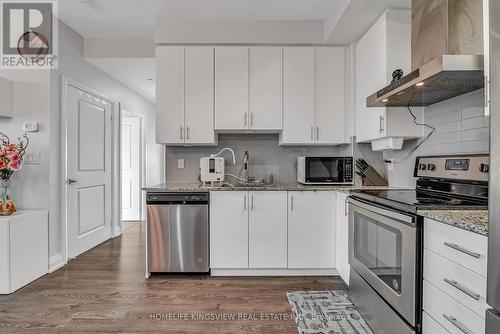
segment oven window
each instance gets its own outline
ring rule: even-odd
[[[357,212],[354,212],[354,257],[359,261],[380,279],[389,287],[398,294],[401,294],[402,270],[401,271],[402,257],[402,235],[400,231]]]
[[[306,174],[308,181],[325,182],[341,182],[342,170],[342,159],[330,158],[320,158],[308,157],[306,160]]]

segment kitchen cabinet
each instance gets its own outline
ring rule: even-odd
[[[216,47],[215,54],[216,85],[215,92],[216,97],[215,104],[215,128],[218,130],[230,130],[247,129],[249,124],[248,107],[248,93],[249,47]]]
[[[346,102],[346,65],[345,57],[346,49],[342,47],[288,47],[284,49],[283,80],[283,129],[280,139],[280,145],[334,145],[346,142],[345,124]]]
[[[288,268],[335,268],[335,236],[336,232],[335,219],[335,193],[327,191],[289,191],[288,196]]]
[[[230,47],[216,47],[215,52],[215,97],[215,129],[222,131],[248,130],[263,131],[279,131],[282,127],[282,47]]]
[[[388,85],[392,79],[392,72],[397,69],[402,69],[405,75],[410,73],[411,65],[411,11],[404,9],[388,9],[355,45],[355,100],[354,104],[355,120],[355,131],[358,142],[368,142],[389,137],[414,138],[423,137],[423,127],[415,124],[412,117],[406,108],[366,107],[366,97]],[[423,108],[411,108],[420,121],[423,117]]]
[[[210,239],[211,268],[287,268],[287,220],[286,209],[287,197],[285,191],[255,191],[251,192],[243,191],[211,192],[210,207],[210,217],[211,235]]]
[[[286,192],[278,191],[255,191],[249,193],[249,268],[287,268],[287,196]]]
[[[248,268],[248,191],[220,191],[220,192],[210,192],[210,264],[211,268]]]
[[[156,141],[161,144],[176,145],[216,145],[214,126],[214,47],[195,46],[191,47],[173,46],[161,46],[156,49],[156,93],[157,99],[156,122]]]
[[[0,77],[0,101],[2,101],[0,108],[0,117],[10,117],[14,116],[13,103],[13,82],[6,79]]]
[[[338,271],[340,276],[347,285],[349,285],[350,269],[348,256],[349,252],[348,241],[348,211],[347,198],[349,194],[344,192],[337,192],[336,197],[336,244],[336,268]]]

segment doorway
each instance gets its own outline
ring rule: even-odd
[[[144,183],[145,175],[144,161],[145,163],[144,135],[143,126],[144,120],[142,116],[122,109],[121,114],[121,209],[122,221],[137,221],[144,220],[144,201],[142,188]]]

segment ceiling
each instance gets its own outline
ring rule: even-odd
[[[65,0],[60,2],[59,14],[62,20],[86,38],[152,38],[154,34],[154,28],[156,20],[309,20],[322,20],[329,16],[344,0]]]

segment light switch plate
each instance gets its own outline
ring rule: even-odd
[[[185,167],[185,160],[183,159],[178,159],[178,169],[184,169]]]
[[[36,122],[32,123],[23,123],[23,124],[22,128],[24,132],[38,132],[39,130],[39,124]]]
[[[41,156],[40,152],[28,152],[24,155],[23,159],[23,163],[26,164],[37,165],[41,164]]]

